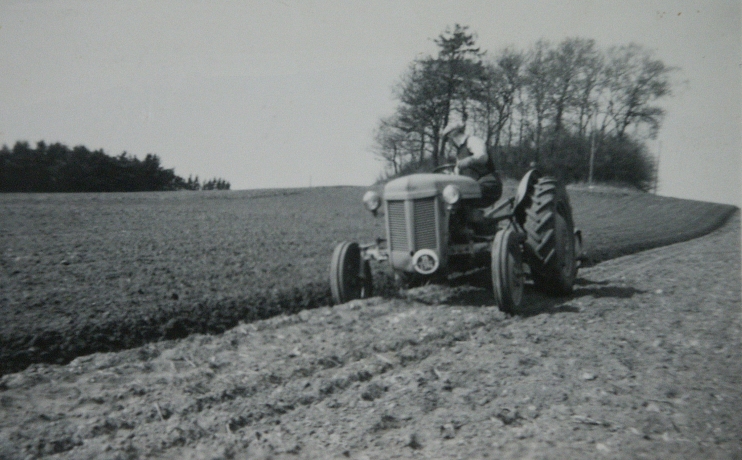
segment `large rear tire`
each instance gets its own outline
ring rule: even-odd
[[[523,225],[527,233],[526,247],[527,251],[526,257],[531,270],[535,287],[541,291],[551,295],[566,295],[571,294],[577,271],[577,264],[575,258],[575,241],[571,207],[566,190],[552,177],[542,177],[537,180],[531,191]]]
[[[524,282],[523,261],[521,243],[523,239],[510,226],[508,228],[499,231],[495,236],[491,251],[491,272],[493,291],[494,296],[500,310],[513,314],[519,313],[523,298]]]
[[[362,259],[359,244],[352,242],[342,242],[335,247],[332,258],[330,270],[330,283],[333,300],[336,304],[345,303],[355,299],[372,297],[373,293],[373,281],[369,261]]]

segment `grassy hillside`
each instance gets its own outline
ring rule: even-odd
[[[333,247],[341,240],[370,241],[383,234],[383,219],[373,219],[360,203],[364,188],[354,187],[195,193],[163,193],[40,195],[14,194],[0,196],[0,312],[6,320],[0,328],[0,374],[20,369],[33,362],[65,362],[81,354],[130,348],[150,341],[182,337],[194,332],[221,332],[237,323],[329,304],[328,266]],[[576,223],[583,231],[586,250],[594,261],[697,236],[717,228],[736,208],[727,206],[610,189],[598,191],[570,190]]]

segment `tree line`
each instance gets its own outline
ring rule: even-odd
[[[567,181],[597,181],[625,183],[646,191],[656,183],[655,163],[647,148],[647,140],[656,138],[665,112],[656,102],[671,94],[671,73],[677,69],[667,66],[641,45],[631,44],[600,49],[593,39],[570,38],[554,43],[542,39],[526,50],[507,47],[492,55],[477,47],[475,34],[458,24],[436,37],[437,55],[419,58],[413,61],[394,89],[394,95],[399,103],[393,114],[380,120],[376,130],[373,151],[385,164],[385,177],[429,170],[449,161],[450,151],[441,138],[441,130],[454,118],[466,122],[470,130],[484,139],[489,153],[498,170],[507,176],[520,177],[532,164]]]
[[[124,152],[118,156],[108,156],[102,149],[92,151],[83,146],[77,146],[71,149],[61,143],[47,144],[40,140],[33,149],[28,142],[18,141],[11,150],[6,144],[0,150],[0,192],[125,192],[148,191],[197,190],[229,190],[230,183],[218,177],[201,184],[198,178],[185,180],[175,174],[173,169],[166,169],[161,166],[159,156],[148,153],[143,160]]]

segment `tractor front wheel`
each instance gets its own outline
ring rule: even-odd
[[[333,301],[337,304],[345,303],[355,299],[372,297],[373,281],[369,261],[362,258],[359,245],[354,242],[342,242],[335,247],[332,258],[330,270],[330,284]]]
[[[491,275],[494,296],[499,308],[504,312],[514,314],[518,313],[523,300],[524,284],[523,257],[521,243],[525,239],[512,229],[512,226],[497,232],[494,239],[491,250]]]

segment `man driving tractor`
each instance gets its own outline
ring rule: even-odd
[[[459,122],[451,122],[444,129],[442,134],[444,142],[448,138],[456,149],[456,166],[454,170],[455,174],[467,176],[477,181],[481,187],[482,197],[479,203],[479,207],[486,207],[495,203],[500,197],[502,193],[502,182],[495,169],[494,164],[487,153],[485,143],[481,138],[466,133],[466,124]]]

